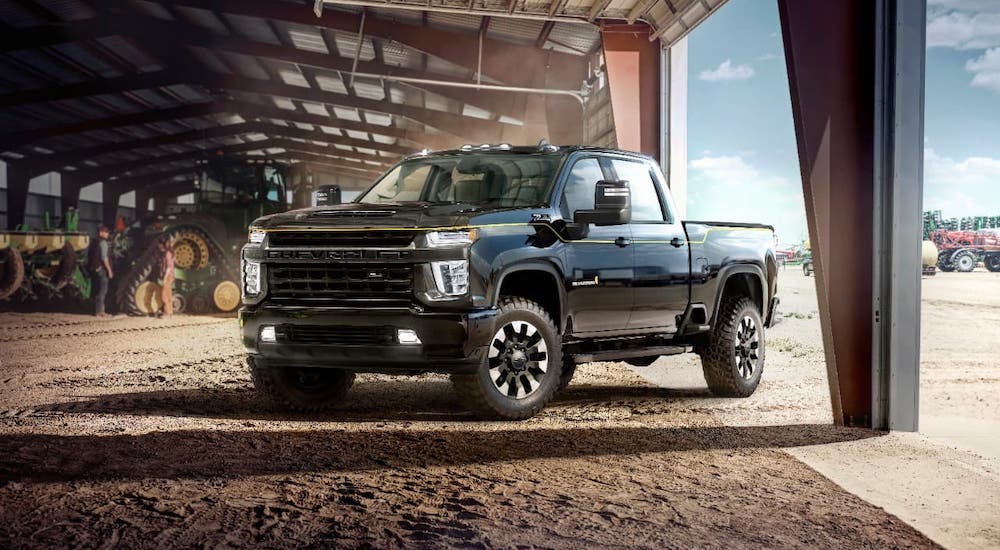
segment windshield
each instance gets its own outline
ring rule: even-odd
[[[365,194],[358,198],[356,202],[373,204],[419,202],[444,203],[479,203],[503,207],[522,207],[539,205],[546,202],[561,157],[550,155],[514,155],[484,154],[480,155],[459,155],[408,160],[398,165],[381,179]]]

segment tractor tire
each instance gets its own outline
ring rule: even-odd
[[[20,253],[16,250],[12,248],[0,249],[0,300],[4,300],[12,296],[22,285],[24,278],[24,267],[23,260]]]
[[[451,380],[455,391],[467,408],[482,418],[505,420],[521,420],[529,418],[542,410],[556,392],[561,382],[563,364],[561,338],[549,313],[535,302],[519,297],[502,297],[496,326],[501,327],[494,335],[488,352],[474,374],[453,374]]]
[[[154,245],[148,249],[118,283],[115,294],[115,301],[120,312],[135,316],[149,315],[148,308],[141,299],[144,294],[140,292],[140,287],[150,279],[156,266],[155,256],[156,246]]]
[[[984,264],[987,270],[991,272],[1000,272],[1000,253],[988,254],[984,259]]]
[[[704,375],[709,388],[714,395],[722,397],[747,397],[753,394],[760,381],[765,359],[765,343],[764,326],[758,306],[747,296],[726,296],[723,301],[716,315],[716,324],[712,333],[710,342],[706,347],[699,349]]]
[[[944,272],[953,272],[955,268],[950,259],[951,253],[946,251],[944,252],[940,252],[938,256],[937,266],[940,271]]]
[[[258,365],[253,357],[248,357],[248,365],[255,390],[273,405],[281,409],[294,412],[314,413],[330,409],[342,403],[355,380],[355,374],[348,371],[318,367],[269,367]]]
[[[956,271],[965,273],[973,271],[978,264],[978,260],[976,256],[972,251],[966,250],[960,250],[951,257],[951,263],[955,268]]]

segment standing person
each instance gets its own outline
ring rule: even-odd
[[[88,251],[88,267],[96,282],[95,303],[95,316],[102,317],[106,316],[105,309],[105,303],[109,284],[109,280],[113,278],[113,272],[110,261],[108,237],[110,233],[108,227],[100,226],[98,230],[98,238],[90,244]]]
[[[172,286],[175,278],[174,271],[174,253],[168,237],[165,237],[159,244],[161,255],[160,275],[161,281],[161,296],[163,311],[163,316],[171,316],[173,313],[173,305]]]

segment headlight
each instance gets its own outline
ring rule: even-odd
[[[244,283],[243,288],[245,296],[255,296],[260,294],[261,286],[261,279],[260,275],[261,271],[259,262],[248,261],[244,261],[242,267]]]
[[[265,238],[266,232],[258,230],[250,230],[248,238],[249,243],[254,244],[258,244],[262,242]]]
[[[478,230],[473,229],[458,231],[440,231],[428,232],[426,236],[428,247],[443,247],[464,245],[473,243],[478,237]]]
[[[430,298],[441,300],[463,295],[467,293],[469,288],[468,262],[464,260],[446,261],[431,262],[431,267],[436,285],[437,293],[431,292]]]

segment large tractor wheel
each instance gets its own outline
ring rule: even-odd
[[[996,253],[985,256],[984,261],[985,267],[991,272],[1000,272],[1000,253]]]
[[[208,266],[210,260],[210,256],[208,243],[204,235],[199,231],[189,229],[185,229],[173,235],[172,236],[176,267],[186,270],[195,269],[201,269]]]
[[[952,255],[951,263],[958,272],[972,272],[975,268],[978,262],[976,255],[972,252],[968,250],[961,250]]]
[[[212,295],[213,303],[217,310],[223,312],[231,312],[235,310],[239,307],[241,297],[240,294],[240,289],[238,285],[232,281],[228,280],[223,280],[216,285]]]
[[[944,272],[952,272],[955,270],[955,266],[951,262],[951,252],[941,252],[938,256],[937,268]]]
[[[13,295],[20,287],[24,278],[24,267],[23,260],[19,252],[12,248],[0,249],[0,300],[6,299]]]
[[[141,314],[146,315],[154,314],[162,309],[162,290],[161,286],[155,282],[147,280],[138,285],[135,291],[134,297],[132,301],[136,308]]]

